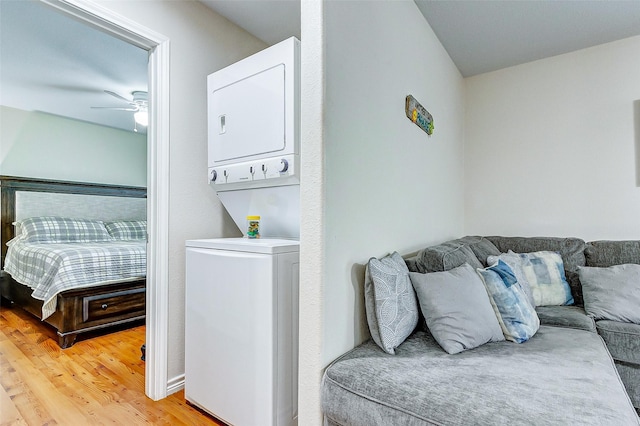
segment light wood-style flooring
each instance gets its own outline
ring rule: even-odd
[[[156,403],[144,395],[144,363],[140,358],[140,348],[145,338],[145,325],[80,341],[70,348],[63,350],[58,347],[54,331],[20,309],[0,307],[0,425],[104,425],[109,424],[132,425],[221,425],[208,416],[186,403],[182,390]]]

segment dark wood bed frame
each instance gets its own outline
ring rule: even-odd
[[[145,298],[146,294],[146,279],[137,280],[66,291],[58,295],[56,312],[43,321],[56,329],[60,348],[67,348],[73,345],[78,334],[100,330],[133,322],[144,320],[146,312]],[[15,236],[13,224],[16,216],[15,191],[25,191],[127,197],[146,198],[146,188],[89,183],[47,180],[21,177],[0,176],[1,246],[1,264],[3,269],[7,248],[6,243]],[[41,319],[43,302],[31,297],[32,289],[15,281],[11,276],[2,270],[0,274],[0,293],[4,305],[19,307]]]

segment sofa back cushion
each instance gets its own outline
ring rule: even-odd
[[[415,257],[408,260],[407,263],[411,271],[423,273],[447,271],[467,263],[475,268],[482,268],[486,266],[486,258],[490,255],[497,255],[501,253],[490,241],[483,237],[471,236],[467,236],[462,238],[448,241],[441,244],[425,248],[418,253]]]
[[[501,253],[500,251],[491,241],[484,237],[478,236],[467,236],[453,241],[459,242],[467,246],[472,250],[474,254],[483,266],[489,266],[486,259],[490,256],[497,255]]]
[[[595,267],[607,267],[622,264],[640,264],[640,241],[611,241],[603,240],[601,241],[595,241],[587,243],[585,248],[586,266]]]
[[[452,241],[449,241],[444,243],[421,250],[418,255],[416,264],[419,272],[423,273],[447,271],[467,263],[474,268],[481,268],[482,264],[478,260],[471,249],[468,247]]]
[[[505,253],[511,250],[516,253],[528,253],[542,251],[550,251],[557,252],[561,255],[564,266],[566,278],[571,288],[573,298],[576,305],[583,305],[582,291],[577,272],[578,267],[586,265],[585,252],[586,244],[584,240],[577,238],[541,237],[515,237],[489,236],[485,237],[492,242],[500,252]]]
[[[576,271],[578,266],[585,266],[585,257],[584,252],[586,244],[584,240],[577,238],[537,237],[515,237],[490,236],[485,237],[492,242],[503,254],[511,250],[517,253],[527,253],[541,251],[553,251],[558,252],[561,256],[566,270]]]

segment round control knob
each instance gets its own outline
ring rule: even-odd
[[[279,172],[282,173],[287,171],[288,169],[288,161],[285,159],[281,159],[280,167]]]
[[[211,173],[211,181],[214,182],[217,180],[217,171],[215,170],[214,169]]]

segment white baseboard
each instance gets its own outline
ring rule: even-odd
[[[184,388],[185,380],[185,376],[186,375],[182,374],[180,375],[168,380],[167,385],[167,395],[169,395],[179,391],[183,389]]]

